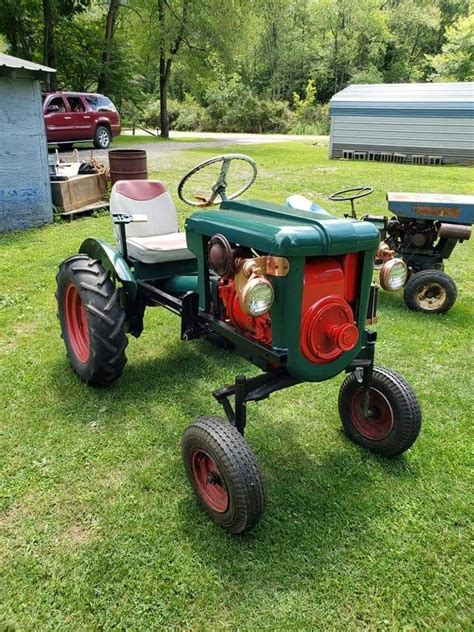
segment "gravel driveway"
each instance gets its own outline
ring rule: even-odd
[[[295,141],[305,141],[320,145],[327,144],[328,137],[322,136],[300,136],[277,134],[249,134],[227,133],[179,132],[172,132],[170,142],[145,142],[141,140],[135,144],[125,145],[120,145],[116,147],[112,144],[111,149],[146,149],[149,168],[153,170],[157,163],[169,154],[194,148],[211,149],[235,145],[248,145]],[[104,163],[108,163],[108,150],[98,150],[87,144],[84,148],[79,145],[77,149],[81,161],[87,161],[93,157]],[[71,161],[74,157],[75,151],[59,152],[59,156],[62,161]],[[204,139],[185,142],[173,141],[173,138],[180,139]],[[128,135],[126,130],[124,135]]]

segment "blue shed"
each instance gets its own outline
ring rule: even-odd
[[[366,84],[349,86],[332,97],[330,104],[331,121],[330,158],[350,157],[380,159],[383,152],[389,161],[393,161],[388,156],[396,154],[402,157],[399,162],[430,162],[429,157],[438,156],[441,163],[474,163],[474,82],[457,83]],[[359,152],[355,157],[351,152]]]
[[[0,54],[0,232],[19,230],[41,225],[52,221],[53,217],[46,136],[42,108],[40,81],[56,70],[4,54]]]

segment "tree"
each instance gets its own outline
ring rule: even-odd
[[[2,0],[0,3],[0,30],[6,42],[9,54],[19,57],[28,59],[32,59],[41,41],[42,23],[41,7],[39,0]]]
[[[425,53],[434,53],[438,51],[439,32],[441,20],[441,11],[434,0],[390,0],[389,27],[391,34],[383,69],[385,81],[389,82],[410,81],[420,81],[426,77],[427,67]]]
[[[295,0],[291,3],[284,0],[258,0],[253,8],[259,19],[256,45],[251,53],[253,57],[252,64],[251,85],[260,95],[276,99],[290,100],[294,92],[303,93],[307,82],[320,58],[315,36],[314,19],[308,0]]]
[[[56,57],[54,41],[54,33],[55,17],[52,2],[55,0],[43,0],[42,4],[43,10],[43,63],[47,66],[54,68],[56,67]],[[48,92],[57,91],[57,80],[56,73],[50,73],[46,81],[46,86]]]
[[[435,81],[474,81],[474,14],[466,17],[461,17],[450,27],[446,30],[446,43],[443,45],[441,53],[427,57],[435,71],[433,77]]]
[[[108,4],[108,8],[106,16],[106,22],[104,46],[102,54],[102,62],[97,84],[97,91],[100,93],[107,93],[109,86],[109,76],[114,37],[116,26],[120,5],[120,0],[109,0]]]
[[[56,53],[55,38],[56,30],[61,19],[69,19],[73,18],[75,14],[85,11],[90,4],[90,0],[42,0],[43,24],[43,63],[47,66],[56,68]],[[48,91],[53,91],[57,90],[57,77],[56,73],[51,73],[48,78],[46,87]]]
[[[388,25],[389,12],[382,8],[379,0],[322,0],[313,0],[312,6],[315,16],[315,36],[319,42],[320,62],[313,68],[320,95],[323,95],[323,101],[327,101],[334,94],[351,82],[353,77],[362,72],[367,76],[375,76],[374,71],[382,66],[390,36]]]
[[[47,0],[0,0],[0,47],[10,54],[55,67],[58,71],[48,89],[58,86],[75,90],[97,90],[110,95],[126,119],[139,121],[148,105],[158,113],[162,136],[168,137],[170,116],[204,125],[232,129],[277,129],[279,125],[288,126],[288,102],[293,104],[293,121],[301,121],[301,127],[319,122],[323,108],[332,95],[349,83],[389,82],[435,80],[465,80],[473,77],[472,18],[468,18],[470,0],[48,0]],[[317,86],[317,95],[312,94],[312,85]],[[304,97],[307,84],[310,94]]]
[[[182,0],[179,13],[175,13],[170,4],[165,0],[158,0],[158,21],[162,34],[160,39],[159,56],[159,78],[160,100],[160,133],[163,138],[169,138],[168,94],[169,82],[173,60],[177,54],[183,42],[188,25],[190,0]],[[174,35],[167,43],[164,36],[165,30],[170,22],[174,25]]]
[[[159,85],[161,136],[165,138],[169,137],[168,96],[172,70],[175,61],[186,52],[201,60],[208,58],[212,51],[226,51],[237,42],[243,22],[241,8],[250,4],[250,0],[227,0],[224,13],[221,0],[135,0],[135,8],[138,14],[137,35],[138,45],[146,70],[148,87],[154,90],[156,78]],[[189,62],[192,68],[196,62],[188,57]]]

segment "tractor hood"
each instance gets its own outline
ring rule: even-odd
[[[289,257],[299,257],[333,255],[370,250],[374,252],[380,242],[379,232],[371,223],[338,218],[324,212],[303,211],[276,204],[253,200],[247,201],[225,201],[221,203],[219,210],[206,210],[193,213],[187,220],[185,226],[186,232],[209,236],[219,233],[223,234],[230,242],[253,248],[273,255]]]

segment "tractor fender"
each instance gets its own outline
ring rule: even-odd
[[[136,299],[138,287],[136,280],[123,256],[118,251],[118,250],[103,240],[95,238],[87,238],[81,245],[79,249],[79,254],[86,254],[100,261],[105,270],[109,271],[113,276],[121,282],[128,298],[132,301]]]

